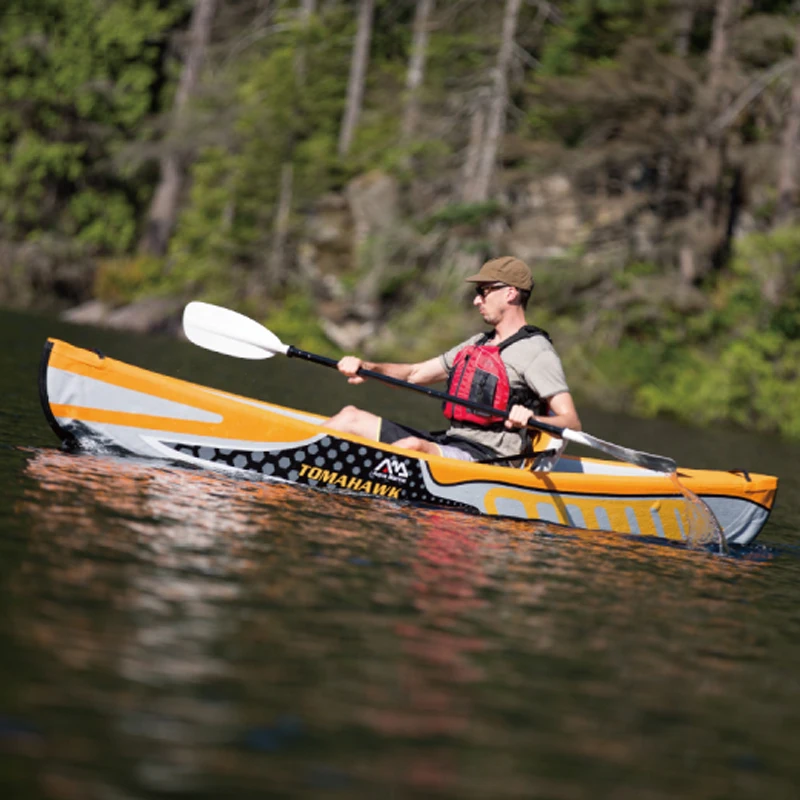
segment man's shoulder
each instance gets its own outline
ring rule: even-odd
[[[532,370],[538,372],[542,370],[561,369],[560,358],[549,339],[539,335],[519,340],[502,352],[502,358],[507,367],[521,374],[527,374]]]
[[[458,349],[471,345],[477,344],[490,338],[493,333],[490,331],[482,331],[474,334],[465,340],[459,343],[456,347]]]
[[[465,347],[475,344],[484,338],[485,333],[478,333],[450,348],[450,349],[439,355],[440,362],[449,370],[452,366],[457,354]]]
[[[549,336],[545,331],[534,326],[525,326],[525,329],[521,330],[517,338],[504,348],[504,352],[519,354],[524,354],[528,357],[547,351],[555,353],[555,349]]]

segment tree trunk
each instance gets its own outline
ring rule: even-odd
[[[675,54],[679,57],[685,59],[689,53],[692,29],[694,25],[696,0],[682,0],[677,9],[675,20]],[[678,248],[678,264],[680,280],[684,285],[690,285],[695,281],[697,274],[694,245],[691,241],[691,237],[687,230],[684,241]],[[671,152],[666,152],[659,158],[659,204],[665,204],[668,200],[672,178],[673,159]],[[668,120],[675,115],[671,109],[668,114]],[[674,88],[669,92],[674,96]]]
[[[286,248],[290,227],[290,217],[292,204],[293,186],[293,165],[291,161],[286,161],[282,166],[281,172],[280,191],[273,233],[273,239],[268,274],[268,284],[275,285],[282,279],[286,260]]]
[[[273,228],[271,248],[266,277],[268,286],[280,284],[284,278],[292,208],[294,167],[293,162],[295,147],[294,137],[289,137],[286,147],[286,153],[281,169],[280,188]],[[295,69],[298,91],[302,91],[306,81],[306,42],[301,42],[298,46],[295,56]],[[308,25],[311,17],[316,11],[316,0],[301,0],[300,13],[300,24],[304,30]]]
[[[730,91],[725,89],[725,71],[729,53],[731,27],[736,23],[739,0],[717,0],[709,59],[709,70],[705,91],[705,111],[706,129],[703,133],[700,151],[700,160],[704,163],[697,166],[701,173],[706,172],[700,195],[701,206],[706,216],[706,223],[718,229],[722,222],[723,189],[722,184],[728,162],[726,142],[724,135],[710,131],[711,122],[730,99]],[[720,247],[724,247],[723,242],[716,242]]]
[[[295,69],[299,85],[304,85],[306,77],[306,44],[304,41],[298,48],[295,58]],[[301,25],[304,30],[307,28],[311,18],[316,12],[316,0],[302,0],[300,10],[300,15]]]
[[[794,51],[794,68],[792,74],[790,104],[782,137],[782,148],[779,162],[778,185],[778,197],[775,218],[775,222],[779,224],[787,220],[797,201],[798,180],[797,175],[797,160],[798,136],[800,132],[800,26],[797,27]]]
[[[429,20],[435,4],[435,0],[418,0],[416,8],[413,31],[412,53],[410,59],[406,83],[407,97],[402,129],[403,139],[410,139],[415,134],[419,116],[419,91],[424,79],[425,65],[429,32]]]
[[[483,145],[480,154],[471,202],[482,202],[487,199],[491,182],[494,174],[497,156],[504,131],[508,99],[508,72],[512,56],[521,0],[507,0],[504,14],[501,41],[495,69],[492,93]]]
[[[728,54],[730,29],[733,22],[737,0],[718,0],[713,24],[711,45],[708,59],[709,69],[706,87],[709,102],[716,111],[721,105],[721,99],[717,95],[723,83],[724,66]]]
[[[696,9],[696,0],[682,0],[675,17],[675,54],[682,58],[687,57],[689,53],[691,37]]]
[[[725,86],[726,63],[729,56],[730,32],[737,19],[739,0],[717,0],[712,31],[712,39],[708,57],[708,74],[699,98],[700,125],[689,187],[694,200],[695,209],[691,231],[681,251],[681,275],[685,282],[695,282],[711,270],[722,265],[729,250],[730,222],[734,204],[733,197],[725,198],[725,177],[729,170],[729,162],[725,134],[712,130],[712,122],[729,99]]]
[[[374,12],[374,0],[361,0],[359,12],[358,28],[352,56],[347,95],[346,107],[340,131],[338,150],[339,156],[345,156],[349,151],[361,111],[371,38]]]
[[[477,176],[486,128],[486,99],[484,92],[480,92],[469,106],[470,135],[462,170],[462,201],[466,203],[472,202],[477,193],[476,184]]]
[[[176,219],[185,173],[185,166],[175,152],[167,152],[160,160],[161,177],[151,202],[144,233],[139,246],[139,251],[146,254],[160,256],[165,254]],[[197,86],[210,37],[211,29],[217,0],[197,0],[191,18],[189,34],[189,48],[177,89],[172,110],[172,130],[176,129]]]

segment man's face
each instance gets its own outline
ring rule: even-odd
[[[508,302],[506,289],[512,288],[507,285],[499,282],[493,282],[489,283],[481,283],[476,285],[475,290],[476,294],[473,303],[477,307],[483,318],[486,322],[492,325],[496,325],[502,317],[502,313]]]

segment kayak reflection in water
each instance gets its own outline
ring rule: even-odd
[[[581,424],[558,356],[546,331],[526,323],[525,310],[534,284],[529,267],[518,258],[507,256],[487,261],[478,273],[465,279],[476,285],[473,303],[491,330],[473,336],[437,357],[418,363],[371,363],[354,356],[345,356],[338,363],[338,369],[354,384],[360,384],[365,379],[357,374],[363,368],[407,382],[424,385],[448,380],[448,393],[464,400],[497,409],[499,415],[491,416],[451,402],[445,403],[444,413],[451,423],[445,432],[424,432],[383,418],[354,406],[346,406],[324,423],[327,427],[420,452],[471,461],[495,458],[535,457],[534,466],[537,470],[549,470],[563,451],[566,442],[538,431],[532,434],[526,425],[539,421],[580,431]]]

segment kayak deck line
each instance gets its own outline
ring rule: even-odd
[[[54,431],[66,443],[79,448],[104,448],[139,456],[385,499],[457,509],[480,514],[529,519],[591,530],[606,530],[684,541],[688,536],[687,504],[667,474],[616,461],[563,456],[552,472],[542,473],[523,468],[463,461],[415,452],[324,428],[325,417],[229,393],[143,369],[51,338],[44,348],[38,383],[44,412]],[[730,543],[745,544],[753,540],[765,525],[775,500],[778,479],[768,475],[682,468],[677,471],[682,483],[711,507]]]

